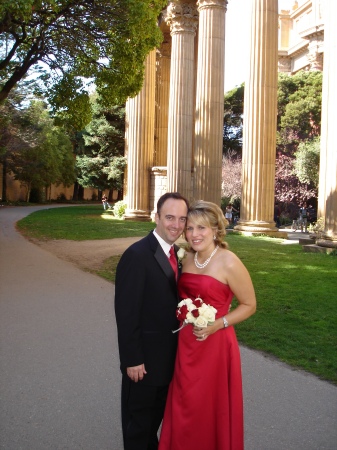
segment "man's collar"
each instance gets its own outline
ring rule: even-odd
[[[170,252],[171,245],[169,244],[160,237],[156,231],[157,230],[153,230],[153,233],[156,238],[161,246],[163,250],[166,255],[169,255],[169,250]]]

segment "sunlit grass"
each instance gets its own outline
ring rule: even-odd
[[[30,215],[19,221],[17,225],[20,230],[29,237],[40,239],[56,239],[83,240],[110,239],[123,237],[142,236],[146,235],[150,230],[154,228],[154,224],[150,222],[135,222],[120,220],[116,219],[111,213],[104,213],[101,206],[84,206],[58,208],[54,208],[38,211]]]

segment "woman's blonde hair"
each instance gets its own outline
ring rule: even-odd
[[[187,218],[192,220],[196,223],[204,226],[208,226],[212,228],[214,232],[214,241],[215,245],[218,245],[223,248],[227,248],[228,244],[224,240],[226,233],[226,226],[228,225],[228,221],[224,216],[222,211],[220,207],[214,203],[202,200],[198,200],[191,204],[188,211]]]

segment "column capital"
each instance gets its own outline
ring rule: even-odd
[[[286,72],[291,73],[291,57],[287,56],[279,56],[278,61],[278,71],[281,72]]]
[[[170,26],[171,35],[184,32],[187,33],[195,34],[198,23],[198,11],[196,5],[193,3],[186,2],[182,2],[178,0],[174,0],[169,3],[167,9],[165,19],[166,23]]]
[[[198,0],[197,3],[198,9],[199,11],[203,9],[212,8],[224,8],[226,12],[227,10],[227,8],[228,0]]]
[[[308,60],[310,64],[310,70],[313,71],[322,71],[323,69],[323,54],[316,51],[315,51],[308,54]]]

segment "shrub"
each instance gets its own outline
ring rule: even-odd
[[[125,202],[123,201],[119,201],[115,203],[113,207],[113,212],[114,216],[115,216],[121,219],[123,216],[125,212],[127,206]]]
[[[65,194],[64,193],[60,193],[57,197],[57,202],[67,202],[67,199]]]

